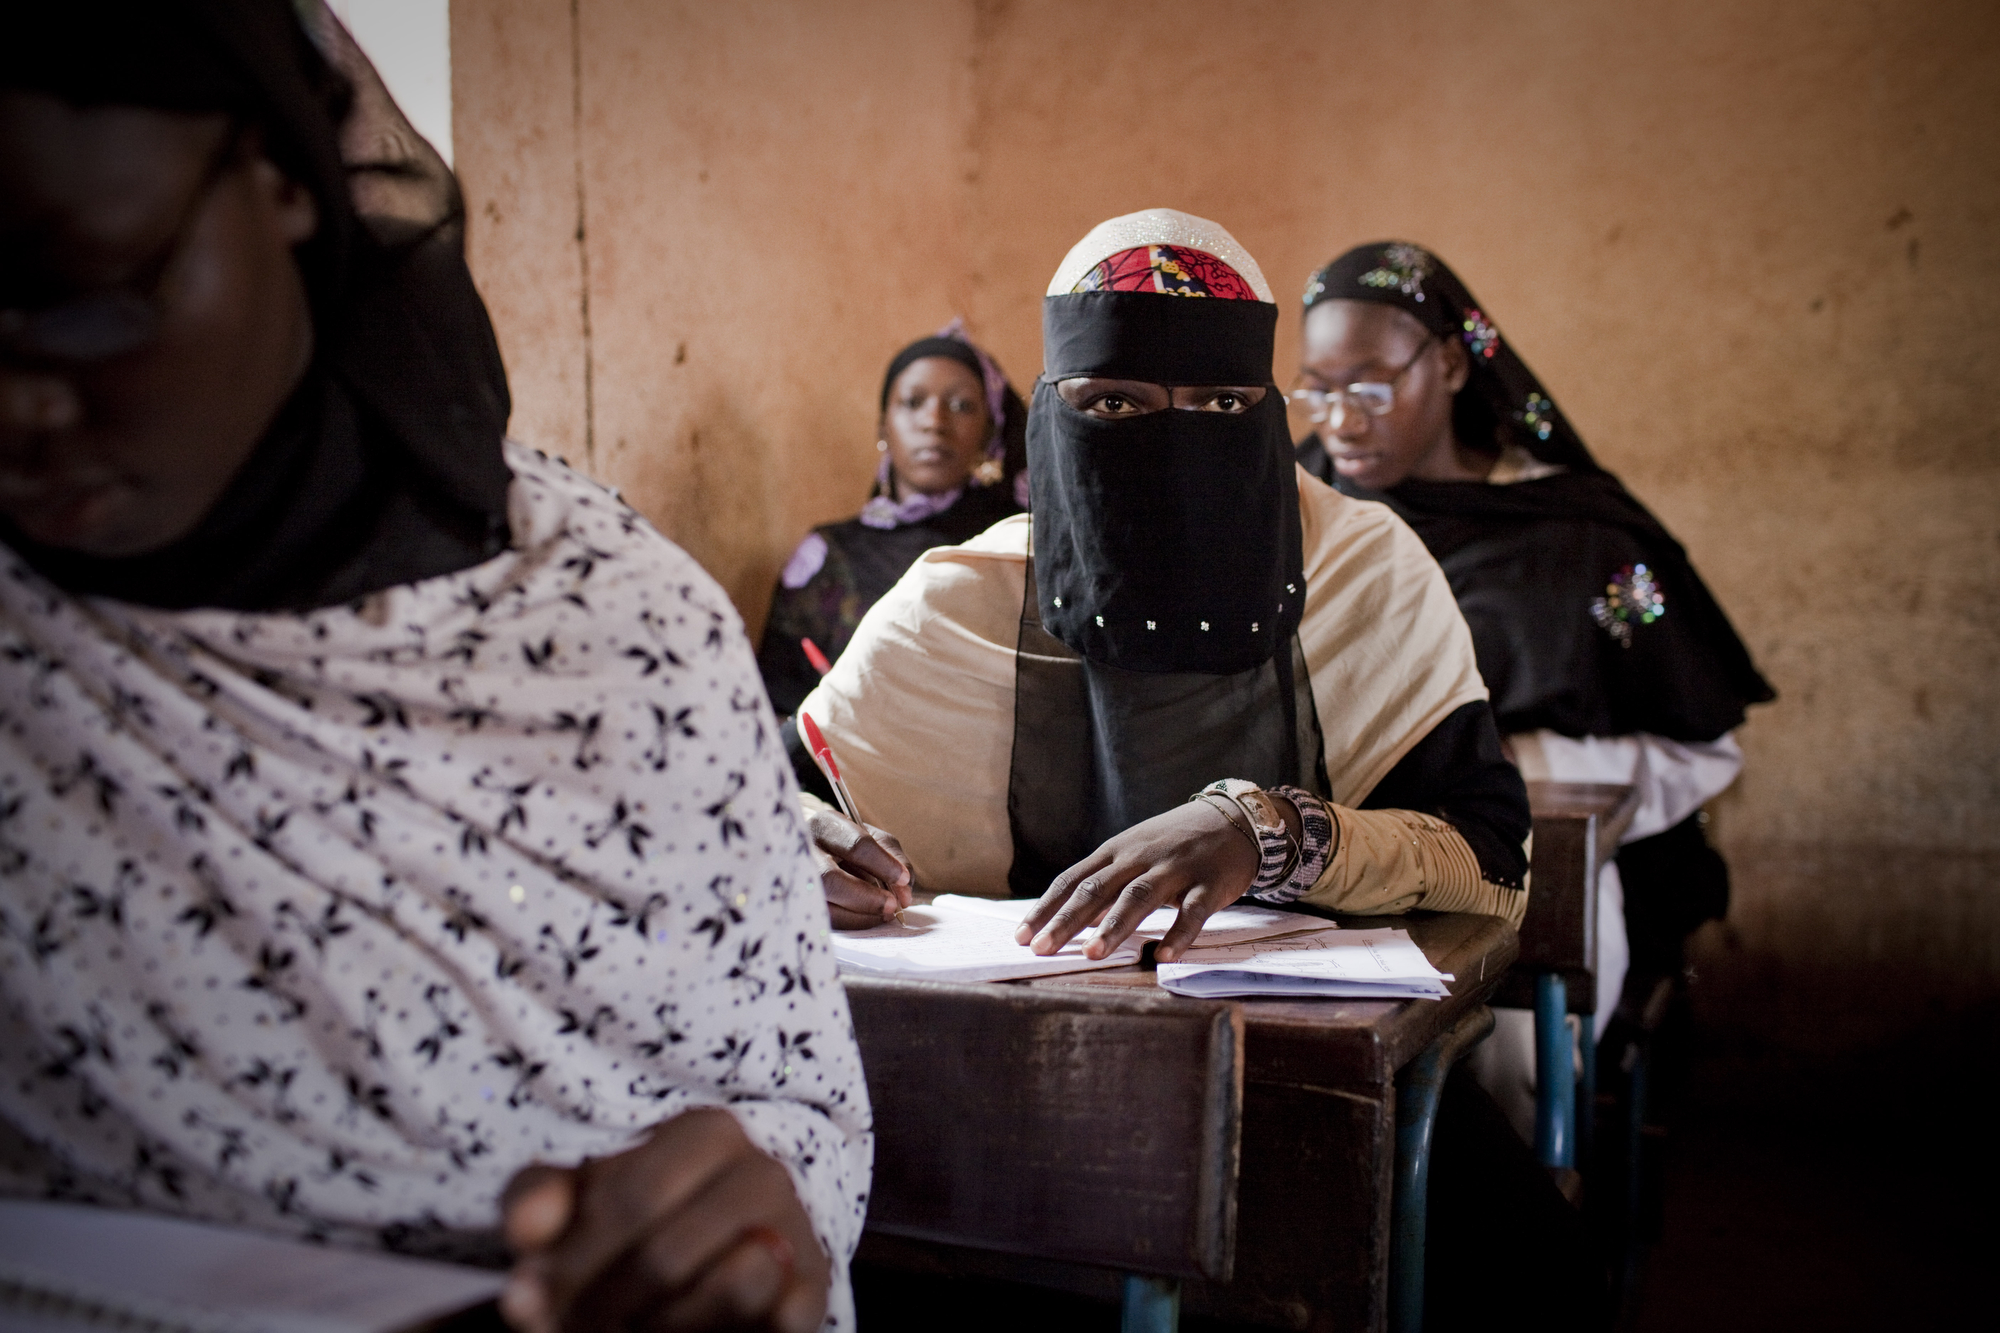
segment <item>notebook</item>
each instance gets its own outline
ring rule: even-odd
[[[161,1216],[62,1203],[0,1199],[0,1333],[71,1333],[90,1328],[146,1329],[153,1333],[408,1333],[497,1296],[505,1274],[375,1253],[343,1250]]]

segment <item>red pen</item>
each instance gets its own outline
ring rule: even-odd
[[[815,642],[809,636],[800,640],[801,647],[809,663],[821,677],[825,676],[831,669],[831,663]]]
[[[847,789],[829,745],[813,719],[801,710],[797,716],[809,748],[831,785],[846,817],[857,823],[861,823],[850,793]]]
[[[862,823],[830,747],[819,728],[809,714],[800,711],[797,715],[798,724],[815,759],[827,777],[846,817],[858,824]],[[902,910],[898,909],[894,916],[898,923],[903,923]]]

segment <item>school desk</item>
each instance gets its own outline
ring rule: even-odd
[[[1445,1072],[1492,1024],[1486,1002],[1518,952],[1514,929],[1493,917],[1419,913],[1400,918],[1341,918],[1342,924],[1404,926],[1437,967],[1456,978],[1445,1001],[1192,1000],[1161,993],[1151,973],[1130,967],[1012,984],[958,985],[847,977],[877,1128],[876,1176],[862,1258],[881,1267],[1028,1281],[1124,1304],[1126,1329],[1172,1329],[1178,1310],[1294,1328],[1368,1330],[1421,1327],[1422,1245],[1430,1130]]]
[[[1588,1032],[1596,1009],[1597,885],[1600,868],[1613,857],[1637,809],[1639,794],[1635,785],[1538,782],[1527,783],[1533,820],[1531,896],[1520,932],[1520,954],[1495,994],[1494,1003],[1534,1010],[1537,1060],[1536,1153],[1544,1165],[1569,1172],[1586,1159],[1595,1095],[1595,1040],[1573,1041],[1568,1015],[1577,1014]],[[1580,1091],[1572,1051],[1580,1047],[1584,1059]]]

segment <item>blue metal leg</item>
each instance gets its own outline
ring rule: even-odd
[[[1129,1274],[1124,1277],[1121,1333],[1177,1333],[1180,1307],[1180,1282],[1176,1279]]]
[[[1420,1333],[1423,1323],[1428,1176],[1431,1143],[1441,1089],[1453,1064],[1492,1030],[1494,1022],[1490,1009],[1481,1007],[1464,1015],[1406,1067],[1399,1079],[1396,1115],[1397,1130],[1392,1217],[1389,1323],[1392,1333]]]
[[[1567,997],[1563,977],[1552,972],[1535,975],[1535,1031],[1537,1074],[1536,1153],[1542,1163],[1550,1167],[1573,1168],[1575,1163],[1575,1119],[1576,1113],[1575,1044],[1567,1018]]]
[[[1597,1061],[1598,1057],[1594,1015],[1578,1015],[1581,1022],[1581,1081],[1577,1095],[1576,1157],[1584,1165],[1580,1168],[1588,1173],[1594,1166],[1594,1140],[1596,1125]]]

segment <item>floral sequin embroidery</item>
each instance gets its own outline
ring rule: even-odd
[[[1417,246],[1397,244],[1384,248],[1379,266],[1362,274],[1357,280],[1360,284],[1381,289],[1394,289],[1420,302],[1424,301],[1423,281],[1431,272],[1432,262],[1428,253]]]
[[[1462,337],[1473,356],[1490,359],[1497,353],[1500,340],[1497,328],[1476,309],[1468,309],[1462,324]]]
[[[1589,610],[1593,620],[1623,647],[1631,647],[1633,629],[1636,624],[1651,624],[1665,615],[1664,596],[1653,573],[1646,564],[1640,563],[1623,567],[1607,585],[1604,596],[1593,599]]]
[[[1550,439],[1554,424],[1554,406],[1551,400],[1539,392],[1531,392],[1526,399],[1523,409],[1516,415],[1517,419],[1541,440]]]

